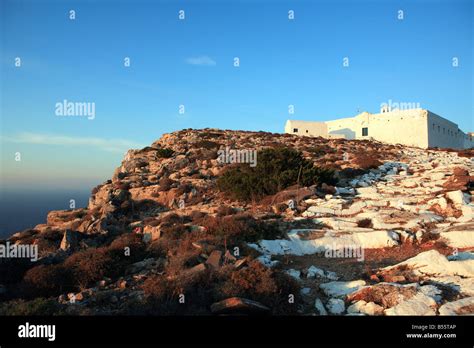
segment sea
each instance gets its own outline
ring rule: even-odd
[[[63,190],[45,190],[37,189],[35,190],[16,191],[10,190],[2,190],[0,193],[0,239],[5,239],[17,232],[33,227],[38,224],[46,223],[47,213],[52,210],[61,210],[70,209],[72,199],[76,208],[86,207],[90,194],[90,189]]]

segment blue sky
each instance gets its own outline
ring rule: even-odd
[[[127,148],[148,145],[165,133],[185,128],[203,128],[207,127],[282,132],[286,119],[323,120],[352,116],[360,111],[378,112],[381,103],[389,101],[413,102],[455,122],[465,131],[473,131],[473,46],[473,1],[438,1],[303,1],[213,1],[203,0],[181,1],[38,1],[2,0],[0,5],[1,39],[1,183],[3,187],[62,188],[92,187],[108,178],[119,164]],[[65,99],[77,102],[95,102],[97,114],[93,120],[82,117],[59,117],[55,115],[55,104]],[[240,57],[240,68],[233,67],[233,57]],[[288,116],[289,104],[295,105],[295,115]],[[20,69],[14,66],[16,56],[23,60]],[[76,20],[69,20],[69,10],[76,10]],[[124,67],[124,57],[131,57],[131,67]],[[186,20],[178,20],[178,12],[185,10]],[[295,20],[288,20],[288,10],[294,10]],[[404,10],[404,20],[397,20],[398,10]],[[452,67],[452,57],[458,57],[459,67]],[[349,67],[343,67],[343,57],[349,57]],[[21,152],[21,162],[14,160],[15,152]],[[179,114],[178,109],[181,104],[185,106],[185,114]]]

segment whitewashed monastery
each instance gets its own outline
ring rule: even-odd
[[[425,109],[391,110],[385,105],[378,114],[363,112],[354,117],[322,122],[287,120],[285,127],[285,133],[306,136],[332,138],[359,139],[371,139],[387,143],[408,145],[423,148],[433,147],[463,149],[474,147],[474,133],[465,133],[459,129],[457,124],[450,121]]]

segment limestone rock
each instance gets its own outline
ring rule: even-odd
[[[75,232],[70,230],[66,230],[64,233],[63,237],[60,244],[60,249],[65,251],[74,250],[78,247],[78,234]]]
[[[271,311],[269,308],[256,301],[238,297],[232,297],[215,303],[211,305],[211,312],[214,314],[246,314],[263,313]]]

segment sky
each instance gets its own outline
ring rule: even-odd
[[[360,111],[378,112],[381,103],[396,102],[415,103],[458,124],[463,131],[474,131],[473,85],[474,23],[473,2],[468,0],[352,1],[278,1],[262,0],[118,1],[0,0],[0,66],[1,188],[6,189],[73,189],[90,188],[111,177],[127,149],[147,146],[166,133],[186,128],[217,128],[282,132],[286,119],[323,121],[356,115]],[[56,105],[64,101],[95,103],[95,117],[57,116]],[[234,57],[239,57],[240,67],[234,67]],[[288,105],[294,105],[294,114],[288,114]],[[185,18],[179,19],[179,10],[184,10]],[[15,66],[16,58],[21,58],[21,67]],[[294,11],[294,19],[287,18],[290,10]],[[126,56],[130,59],[130,66],[124,66]],[[75,11],[75,19],[70,18],[70,10]],[[453,67],[453,58],[457,58],[458,66]],[[350,66],[342,65],[346,56]]]

